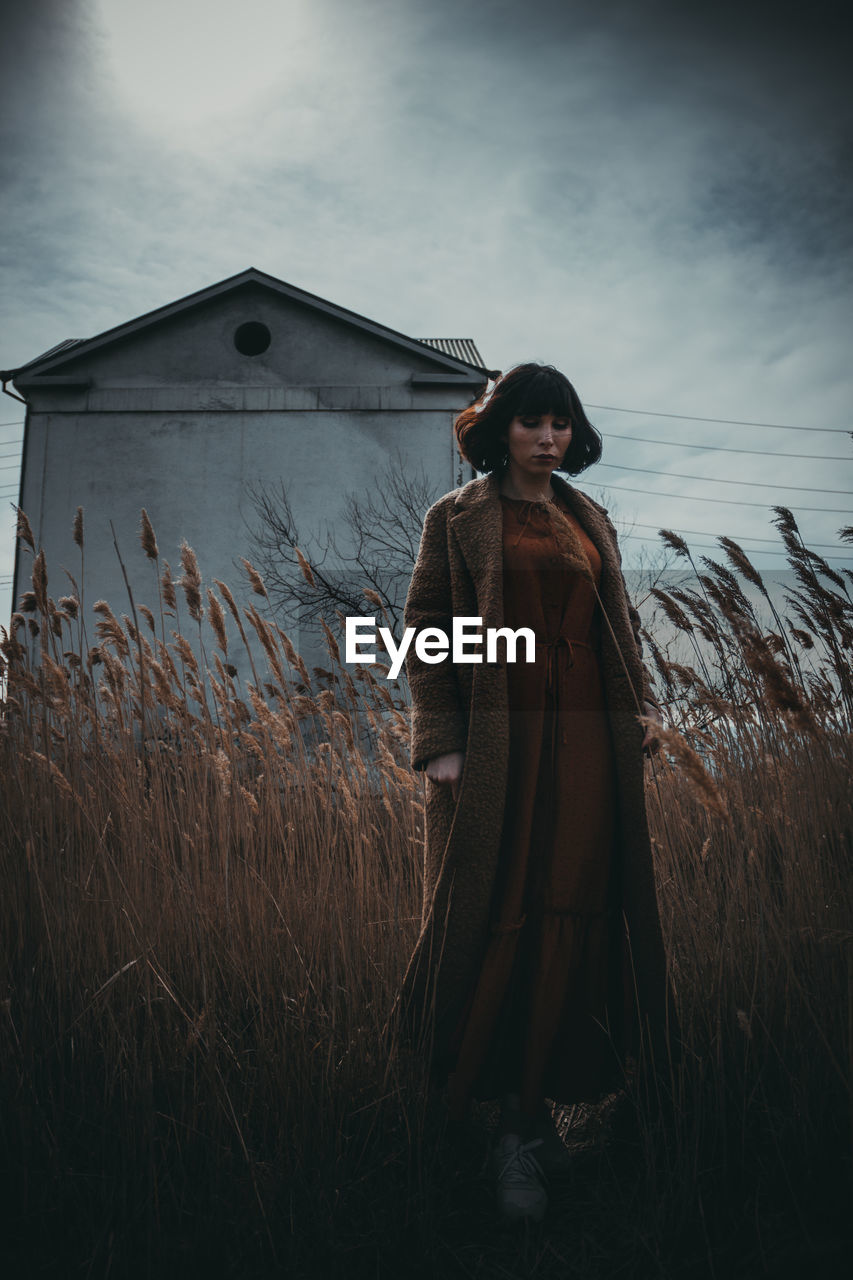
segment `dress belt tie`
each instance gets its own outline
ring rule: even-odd
[[[565,636],[561,635],[548,642],[536,639],[535,643],[537,648],[543,648],[547,651],[546,658],[546,687],[552,689],[554,682],[554,661],[557,648],[562,647],[569,648],[569,667],[574,666],[574,647],[579,646],[587,648],[593,647],[587,642],[579,640],[572,640]]]

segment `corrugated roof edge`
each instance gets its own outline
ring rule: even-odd
[[[456,358],[486,369],[485,363],[473,339],[467,338],[420,338],[416,340]]]
[[[54,356],[64,350],[85,343],[89,339],[77,338],[72,339],[66,339],[60,342],[53,347],[30,360],[27,364],[35,363],[50,356]]]

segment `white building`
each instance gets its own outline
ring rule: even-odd
[[[236,590],[241,584],[235,566],[249,551],[247,526],[255,514],[247,490],[256,482],[284,481],[298,529],[314,530],[321,516],[336,527],[348,492],[368,492],[396,448],[443,493],[475,476],[472,468],[459,462],[451,422],[490,375],[471,340],[415,340],[252,268],[88,340],[68,340],[8,375],[27,404],[20,503],[47,558],[50,594],[56,599],[70,590],[63,568],[79,577],[81,555],[71,536],[75,510],[82,505],[85,524],[85,597],[90,638],[95,634],[90,604],[104,597],[117,613],[129,612],[127,593],[110,531],[112,522],[137,602],[157,606],[156,582],[138,539],[141,507],[147,510],[157,535],[161,558],[169,561],[177,579],[181,540],[195,549],[206,584],[217,576]],[[31,555],[19,546],[15,563],[14,602],[29,588]],[[307,637],[293,636],[308,661],[323,661]]]

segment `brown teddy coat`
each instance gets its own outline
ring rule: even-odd
[[[421,931],[395,1006],[411,1032],[431,1026],[431,1064],[439,1076],[452,1065],[447,1056],[447,1041],[485,949],[507,782],[509,734],[506,663],[502,644],[497,662],[487,663],[483,642],[481,663],[422,663],[411,644],[405,663],[411,692],[411,760],[414,770],[424,770],[429,759],[454,751],[466,752],[457,802],[448,786],[426,780],[424,887]],[[659,918],[644,795],[643,729],[637,718],[645,700],[656,703],[642,659],[639,616],[630,603],[622,574],[616,532],[604,508],[554,474],[552,480],[597,548],[602,561],[599,597],[608,621],[603,621],[601,667],[616,768],[622,927],[636,994],[631,1022],[622,1023],[617,1051],[637,1053],[639,1026],[646,1021],[656,1056],[665,1050],[663,1036],[667,1022],[672,1041],[677,1030]],[[445,495],[428,510],[404,611],[406,627],[440,626],[450,638],[453,616],[482,617],[482,630],[503,625],[502,578],[502,518],[498,473],[491,473]],[[434,1024],[423,1018],[424,1010],[434,1007]]]

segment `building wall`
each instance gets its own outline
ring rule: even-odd
[[[219,576],[245,602],[264,603],[250,592],[238,557],[250,555],[248,525],[257,523],[247,489],[256,483],[285,483],[300,536],[306,539],[326,520],[342,534],[347,494],[374,489],[383,467],[399,448],[405,469],[422,467],[440,494],[466,481],[475,473],[460,462],[452,434],[452,419],[470,400],[474,387],[413,388],[411,374],[436,372],[440,366],[349,325],[257,288],[223,297],[91,355],[67,360],[61,374],[92,381],[88,389],[20,385],[29,402],[22,503],[47,559],[50,594],[56,599],[70,589],[63,568],[79,579],[82,559],[71,537],[75,508],[83,506],[85,526],[85,598],[90,641],[95,635],[91,604],[104,597],[116,613],[129,612],[127,593],[113,542],[112,524],[136,600],[158,610],[155,575],[138,542],[140,511],[145,506],[157,534],[160,552],[178,578],[181,539],[196,551],[206,584]],[[269,350],[260,356],[244,357],[234,348],[233,331],[247,319],[264,322],[273,334]],[[28,589],[30,557],[18,550],[16,593]],[[325,660],[308,635],[292,636],[309,662]],[[188,640],[193,633],[179,593]],[[232,623],[228,634],[240,645]]]

